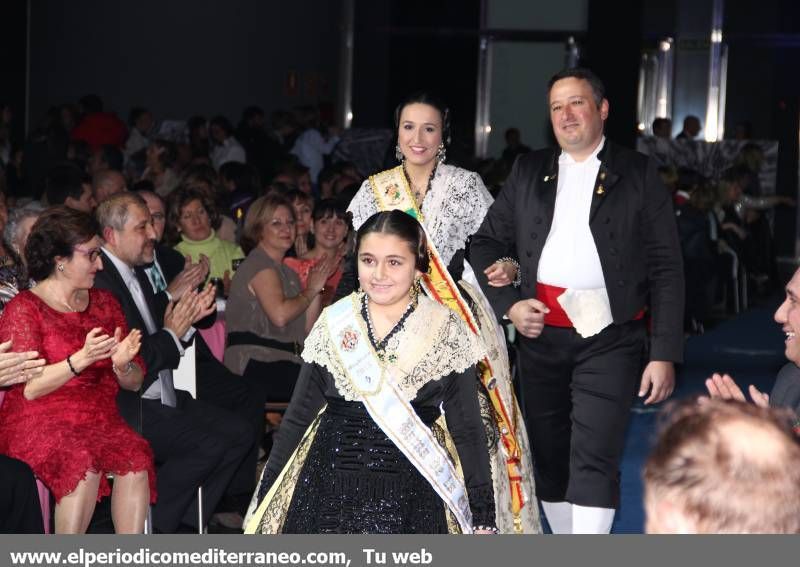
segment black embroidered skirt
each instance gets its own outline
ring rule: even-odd
[[[396,533],[448,533],[444,503],[428,482],[375,423],[361,403],[329,399],[296,486],[283,528],[283,533],[352,533],[373,534]]]

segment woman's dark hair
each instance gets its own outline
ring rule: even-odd
[[[349,226],[350,220],[350,216],[344,203],[337,199],[323,199],[315,204],[312,217],[314,222],[326,218],[338,218],[344,220]]]
[[[27,263],[28,274],[33,280],[40,282],[50,276],[55,271],[55,258],[59,256],[71,258],[74,252],[74,247],[90,240],[99,233],[99,226],[94,217],[86,213],[63,206],[56,206],[48,209],[43,212],[33,226],[27,241],[24,252]]]
[[[211,227],[216,230],[221,225],[221,218],[211,195],[206,191],[200,188],[187,186],[184,185],[175,189],[168,197],[167,202],[167,219],[165,231],[165,243],[173,246],[182,240],[179,231],[179,222],[183,208],[195,200],[199,200],[208,215]]]
[[[427,92],[421,91],[412,94],[408,96],[400,102],[396,108],[394,113],[395,131],[400,127],[400,117],[403,109],[410,104],[425,104],[431,106],[439,111],[442,121],[442,140],[445,146],[449,146],[451,139],[450,110],[437,96]]]
[[[221,165],[219,169],[219,177],[223,180],[232,182],[235,186],[236,190],[255,196],[258,192],[261,183],[258,171],[253,165],[233,161],[229,161]]]
[[[374,233],[393,235],[407,242],[412,253],[415,257],[415,268],[424,273],[428,272],[430,260],[428,250],[427,239],[423,227],[411,216],[398,210],[391,210],[377,213],[368,218],[357,232],[356,241],[356,254],[358,254],[362,240],[366,235]]]
[[[314,206],[314,200],[313,196],[298,189],[292,188],[286,193],[285,197],[292,205],[296,202],[304,203],[309,205],[313,210]]]

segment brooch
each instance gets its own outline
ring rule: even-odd
[[[359,339],[359,333],[349,325],[340,333],[340,342],[342,349],[348,352],[352,351],[357,347]]]

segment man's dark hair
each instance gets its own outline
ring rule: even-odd
[[[47,173],[45,183],[45,194],[48,205],[63,205],[69,197],[76,200],[80,199],[84,189],[82,185],[91,183],[89,178],[81,169],[74,165],[69,163],[64,163],[52,167]]]
[[[547,91],[549,104],[549,94],[553,86],[557,81],[568,78],[573,78],[587,81],[590,85],[592,90],[595,103],[599,107],[606,96],[606,91],[602,80],[591,70],[587,68],[577,67],[564,69],[552,76],[548,82]]]
[[[209,126],[217,126],[222,129],[226,136],[230,136],[233,135],[234,131],[233,127],[230,121],[226,117],[219,115],[211,119]]]

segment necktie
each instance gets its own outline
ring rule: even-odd
[[[129,287],[132,296],[147,328],[148,334],[153,334],[158,330],[145,298],[143,291],[137,278],[135,277],[129,281]],[[176,407],[177,400],[174,387],[172,372],[169,368],[159,371],[160,393],[162,405],[172,407]]]
[[[148,268],[146,268],[146,272],[153,286],[155,293],[159,293],[167,288],[166,282],[157,263],[155,261],[152,266]]]

